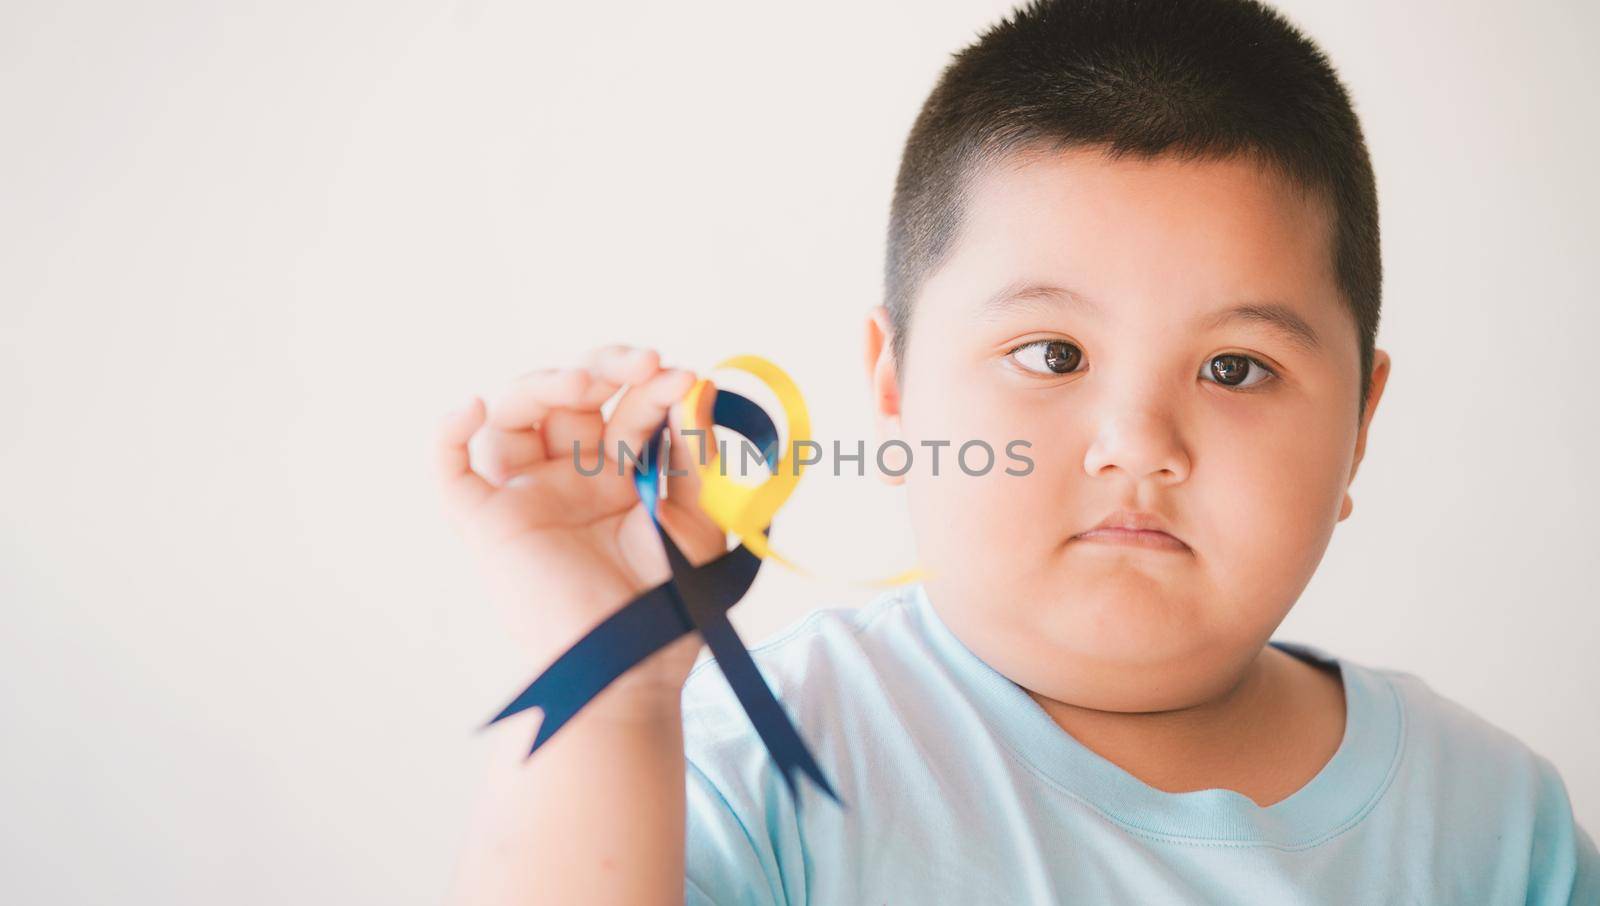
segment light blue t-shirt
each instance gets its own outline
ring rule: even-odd
[[[1172,793],[1149,786],[1067,735],[1026,693],[967,649],[941,621],[920,584],[885,592],[863,609],[820,609],[751,652],[848,809],[842,810],[802,776],[799,810],[714,660],[693,670],[683,693],[688,797],[686,887],[687,904],[886,904],[1208,903],[1224,904],[1600,904],[1600,860],[1591,837],[1575,822],[1564,783],[1550,761],[1406,672],[1365,667],[1302,644],[1272,641],[1290,654],[1339,664],[1347,700],[1345,736],[1330,762],[1297,793],[1264,809],[1238,792],[1220,789]]]

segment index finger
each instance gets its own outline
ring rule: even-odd
[[[588,372],[575,369],[544,368],[531,372],[517,379],[489,405],[487,422],[490,427],[508,431],[525,430],[540,423],[553,408],[574,408],[580,403],[589,387],[590,379]]]
[[[659,356],[655,350],[621,344],[613,344],[592,349],[585,357],[584,365],[578,368],[541,368],[516,378],[511,385],[490,407],[488,422],[491,427],[507,430],[524,430],[541,422],[552,409],[599,410],[624,383],[644,381],[659,370]]]

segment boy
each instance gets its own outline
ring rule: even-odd
[[[1359,125],[1337,76],[1317,49],[1276,14],[1248,0],[1059,0],[1023,8],[958,55],[930,96],[908,139],[891,212],[885,303],[868,320],[866,359],[880,434],[922,452],[950,440],[942,471],[921,455],[904,477],[920,560],[938,571],[859,610],[822,610],[752,652],[848,807],[845,811],[802,783],[798,809],[714,662],[691,669],[699,642],[691,635],[628,672],[524,764],[529,725],[501,729],[494,790],[456,880],[462,901],[506,903],[1600,903],[1599,860],[1550,762],[1405,672],[1366,667],[1305,645],[1269,641],[1353,505],[1349,493],[1390,368],[1375,342],[1381,282],[1375,183]],[[576,478],[569,451],[641,443],[693,381],[646,350],[605,348],[580,369],[546,369],[521,379],[486,411],[476,400],[441,429],[443,486],[502,596],[527,623],[531,665],[545,665],[607,614],[669,573],[630,479]],[[696,510],[693,479],[675,479],[661,522],[696,563],[722,551],[723,535]],[[954,446],[1027,439],[1031,473],[968,475],[949,461]],[[488,421],[476,472],[466,441]],[[688,469],[689,443],[673,437],[674,466]],[[609,422],[597,410],[627,383]]]

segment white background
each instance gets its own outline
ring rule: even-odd
[[[0,9],[0,599],[0,728],[0,898],[16,903],[436,902],[455,859],[483,753],[473,729],[529,678],[436,506],[427,453],[437,416],[535,366],[570,363],[603,341],[655,345],[670,363],[698,369],[745,351],[778,361],[805,389],[820,439],[872,437],[860,351],[863,316],[878,301],[883,235],[901,142],[945,60],[1009,7],[1006,2],[750,3],[9,3]],[[1583,824],[1600,832],[1600,595],[1596,591],[1596,229],[1594,4],[1292,2],[1282,7],[1328,51],[1356,98],[1379,176],[1387,282],[1380,342],[1396,362],[1345,521],[1310,587],[1279,633],[1372,665],[1407,669],[1520,738],[1561,768]],[[912,562],[902,499],[870,478],[805,480],[780,521],[786,549],[833,576],[886,574]],[[734,619],[753,643],[819,606],[857,606],[872,592],[767,570]]]

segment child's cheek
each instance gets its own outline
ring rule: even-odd
[[[1206,455],[1198,459],[1192,489],[1204,504],[1197,514],[1204,524],[1196,544],[1217,587],[1251,590],[1235,602],[1247,622],[1276,625],[1298,599],[1324,555],[1335,524],[1344,486],[1341,477],[1349,465],[1336,432],[1312,420],[1280,425],[1281,431],[1254,434],[1251,444],[1233,444],[1231,455]]]

